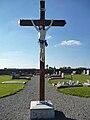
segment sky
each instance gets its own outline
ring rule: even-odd
[[[90,16],[90,0],[45,0],[46,4],[46,19],[61,20],[66,20],[67,24],[63,27],[51,27],[47,32],[47,34],[46,39],[48,43],[48,47],[46,47],[45,60],[45,64],[48,64],[49,66],[58,68],[63,67],[73,67],[71,68],[83,67],[90,68]],[[39,19],[40,17],[40,0],[0,0],[0,69],[5,68],[39,68],[40,64],[39,63],[39,56],[40,50],[38,42],[38,33],[35,29],[34,27],[26,26],[28,27],[23,27],[18,25],[18,20],[23,19]]]

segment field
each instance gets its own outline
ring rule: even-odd
[[[6,75],[2,76],[0,76],[0,98],[10,95],[14,94],[19,91],[23,89],[25,85],[23,84],[2,84],[1,82],[9,81],[14,82],[25,82],[25,83],[29,81],[27,80],[19,79],[21,80],[16,79],[12,80],[12,76]]]
[[[56,90],[58,91],[65,94],[70,94],[70,95],[84,97],[89,98],[90,96],[90,87],[72,87],[68,88],[60,88]],[[78,82],[83,83],[87,82],[87,79],[90,80],[90,75],[72,75],[74,76],[69,75],[65,75],[65,78],[63,79],[58,79],[49,81],[50,84],[60,82],[66,82],[70,80],[71,80],[71,77],[73,81],[80,81]]]

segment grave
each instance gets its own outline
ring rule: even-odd
[[[84,71],[81,73],[85,75],[86,74],[86,70],[82,70]]]
[[[17,81],[5,81],[0,83],[4,84],[25,84],[27,82]]]
[[[65,78],[64,77],[64,73],[63,72],[59,74],[54,74],[50,76],[48,80],[61,79]]]
[[[63,83],[59,82],[55,85],[53,84],[51,85],[55,86],[58,90],[58,88],[62,88],[73,87],[82,87],[84,85],[78,82],[80,81],[73,82],[75,81],[70,80],[69,82],[61,82]]]
[[[45,10],[46,12],[45,5],[45,0],[40,0],[40,19],[38,20],[25,20],[23,19],[19,21],[19,24],[22,26],[33,26],[37,29],[40,34],[40,37],[44,39],[39,39],[40,47],[40,88],[39,95],[40,93],[39,100],[40,101],[31,101],[30,112],[30,119],[38,119],[40,118],[45,119],[49,118],[54,119],[54,107],[52,103],[48,101],[46,103],[45,96],[45,46],[47,46],[47,43],[45,37],[46,32],[47,28],[45,30],[45,28],[47,25],[49,29],[51,25],[52,26],[59,26],[63,27],[66,23],[66,21],[64,20],[53,20],[53,22],[50,20],[46,20],[45,17]],[[39,29],[36,27],[39,26]]]
[[[88,81],[82,85],[85,86],[90,87],[90,80],[86,80]]]
[[[83,70],[82,74],[86,75],[90,75],[90,70]]]
[[[90,71],[88,69],[86,72],[86,75],[89,75],[90,73]]]

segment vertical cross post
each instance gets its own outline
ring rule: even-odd
[[[40,89],[39,87],[40,92],[38,93],[40,93],[39,98],[40,101],[44,101],[45,99],[45,61],[41,61],[40,59]],[[45,0],[40,0],[40,20],[43,21],[45,20]],[[45,57],[45,42],[43,47],[44,48],[42,48],[44,53],[42,53],[42,51],[40,48],[40,56],[43,54],[44,54],[44,59]],[[45,27],[43,24],[43,29],[45,29]]]
[[[45,0],[40,0],[40,20],[43,20],[41,21],[45,20]]]

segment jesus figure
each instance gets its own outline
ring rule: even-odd
[[[45,29],[43,29],[43,26],[40,26],[38,27],[35,25],[33,20],[31,20],[32,23],[35,28],[38,32],[38,36],[39,42],[43,44],[44,41],[46,43],[46,39],[45,41],[46,35],[46,31],[52,26],[53,22],[53,20],[51,20],[51,22],[49,26]],[[46,44],[44,45],[48,46]]]
[[[52,19],[50,25],[46,28],[44,30],[43,26],[41,26],[37,27],[34,22],[35,21],[31,20],[32,23],[35,28],[38,32],[38,38],[39,36],[38,40],[39,38],[40,48],[40,59],[43,63],[45,60],[45,52],[44,47],[46,46],[47,48],[48,45],[46,41],[46,31],[52,26],[53,22],[53,21]]]

